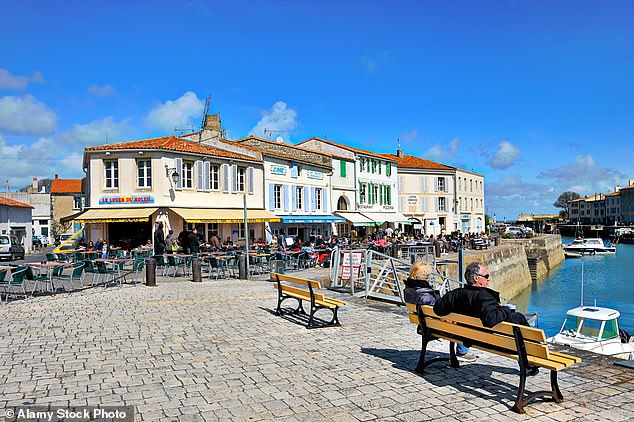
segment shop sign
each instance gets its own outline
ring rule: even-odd
[[[416,205],[418,202],[418,197],[414,195],[411,195],[407,197],[407,203],[410,205]]]
[[[307,176],[308,178],[322,180],[323,178],[323,173],[318,171],[309,170],[308,172],[307,170]]]
[[[122,204],[149,204],[154,203],[154,197],[151,195],[125,195],[113,196],[103,196],[99,198],[99,204],[103,205]]]
[[[286,175],[287,171],[287,167],[283,166],[272,165],[270,170],[271,174],[280,175]]]
[[[461,214],[461,219],[464,220],[469,220],[470,218],[470,214],[466,214],[465,213]]]
[[[344,252],[342,258],[342,267],[341,280],[350,280],[352,276],[357,280],[360,276],[360,269],[363,259],[363,252]]]
[[[360,210],[369,210],[373,209],[373,205],[361,204],[359,204],[357,208]]]
[[[383,210],[394,210],[394,206],[390,205],[384,205],[383,208]]]

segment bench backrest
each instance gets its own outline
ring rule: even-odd
[[[543,330],[511,323],[503,322],[491,328],[484,327],[480,319],[459,314],[453,313],[446,316],[440,317],[435,314],[432,306],[422,305],[421,310],[425,318],[425,324],[433,336],[448,340],[457,339],[468,339],[474,347],[480,345],[487,348],[514,355],[518,353],[514,335],[514,327],[519,328],[524,341],[527,355],[550,360],[550,356],[546,341],[546,337]],[[420,324],[415,304],[407,304],[408,314],[410,322]]]
[[[271,281],[278,281],[300,285],[313,287],[311,289],[321,289],[321,283],[317,281],[305,279],[297,277],[294,277],[283,274],[275,273],[271,273],[270,277]]]

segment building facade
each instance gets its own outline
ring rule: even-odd
[[[458,224],[458,229],[463,233],[479,233],[485,230],[484,176],[477,173],[461,169],[455,169],[454,189],[455,193],[454,206],[455,210],[454,217],[454,224]]]
[[[51,237],[55,237],[65,233],[73,233],[81,228],[81,224],[70,221],[61,222],[63,218],[82,211],[86,204],[86,198],[83,192],[81,179],[60,179],[56,173],[51,185],[50,202],[50,212],[52,220],[51,231],[50,230]]]
[[[4,196],[0,196],[0,233],[18,237],[18,242],[22,244],[27,252],[32,250],[32,216],[33,206]]]
[[[32,241],[33,236],[45,235],[51,241],[50,235],[51,219],[51,195],[45,191],[44,187],[38,192],[38,178],[33,178],[32,186],[27,187],[26,192],[7,192],[2,194],[7,198],[32,206],[31,216],[32,214],[31,229],[24,235],[29,238],[23,242],[28,251],[31,249]]]

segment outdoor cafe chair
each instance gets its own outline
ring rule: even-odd
[[[137,282],[142,283],[143,279],[142,278],[142,272],[144,268],[145,264],[145,259],[143,258],[136,258],[133,263],[131,272],[132,280],[135,286],[137,285]]]
[[[215,271],[216,278],[217,280],[220,276],[221,271],[224,279],[226,277],[228,268],[227,264],[227,260],[223,259],[219,259],[213,256],[208,257],[209,267],[209,278],[211,279],[212,275],[212,271]]]
[[[104,282],[104,287],[106,287],[109,283],[108,279],[110,278],[114,284],[116,282],[116,278],[119,274],[118,268],[109,268],[104,261],[95,261],[99,275],[101,276],[103,275],[105,279]],[[121,282],[118,283],[121,284]]]
[[[2,285],[5,296],[5,303],[8,303],[8,299],[10,290],[15,287],[20,287],[22,291],[22,294],[26,299],[28,296],[26,289],[26,274],[27,270],[25,267],[21,269],[13,270],[11,274],[10,280],[3,280],[6,276],[6,270],[4,270],[4,276],[0,278],[0,287]]]
[[[172,277],[175,278],[178,272],[179,267],[180,268],[184,269],[183,270],[184,275],[187,275],[187,265],[185,259],[181,257],[167,256],[168,259],[167,264],[168,265],[167,272],[169,276],[169,269],[173,268]]]
[[[85,259],[84,262],[84,275],[87,274],[92,274],[91,286],[95,286],[96,285],[99,277],[99,273],[96,267],[96,265],[94,261],[90,259]]]
[[[49,262],[55,262],[59,260],[58,256],[56,254],[52,253],[46,253],[46,260]]]
[[[72,290],[76,290],[73,283],[75,280],[79,281],[79,288],[83,288],[83,282],[84,274],[85,262],[79,262],[74,264],[71,272],[69,275],[64,275],[62,270],[56,278],[61,282],[63,289],[66,290],[63,285],[63,280],[68,280],[70,283],[70,287]],[[64,267],[59,266],[61,267],[57,267],[63,270]]]
[[[168,266],[163,255],[154,255],[154,256],[156,263],[156,270],[161,269],[163,270],[163,276],[166,276],[168,270]]]

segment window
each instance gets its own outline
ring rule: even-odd
[[[80,210],[82,207],[82,197],[80,196],[74,196],[73,199],[73,209],[76,210]],[[44,221],[46,221],[45,219]],[[41,222],[40,224],[42,224]],[[45,222],[44,224],[46,224]]]
[[[443,177],[438,177],[437,180],[437,191],[442,192],[446,191],[445,190],[445,178]]]
[[[473,192],[473,181],[474,180],[470,179],[470,191]]]
[[[214,234],[218,237],[219,233],[219,228],[218,223],[207,223],[207,239],[209,240],[211,239]],[[221,239],[219,238],[219,240],[223,240]]]
[[[371,172],[374,173],[376,172],[376,164],[377,164],[375,160],[372,160],[371,163],[372,168]]]
[[[377,162],[378,170],[378,174],[381,174],[382,172],[382,164],[379,160],[379,162]]]
[[[189,189],[193,188],[193,162],[189,161],[183,161],[182,166],[182,176],[181,174],[182,186],[184,188]]]
[[[362,157],[360,160],[360,170],[361,172],[365,171],[365,161]]]
[[[458,177],[458,190],[461,191],[462,189],[462,178],[460,177]]]
[[[346,178],[346,163],[344,160],[340,160],[340,177],[345,178]]]
[[[151,187],[151,160],[137,160],[137,186],[140,188],[146,188]]]
[[[389,163],[386,163],[386,174],[389,178],[391,175],[391,163],[387,162]]]
[[[304,189],[303,188],[298,186],[295,191],[295,209],[299,210],[303,209],[303,193]]]
[[[281,209],[282,207],[282,185],[274,185],[274,190],[273,188],[274,194],[274,205],[275,209]]]
[[[246,172],[246,168],[237,168],[237,191],[240,192],[244,192],[245,190]]]
[[[439,197],[438,200],[438,211],[446,211],[445,205],[446,207],[445,197]]]
[[[322,190],[321,188],[317,188],[316,190],[315,188],[315,206],[316,210],[322,210]]]
[[[210,188],[213,190],[219,190],[220,180],[220,166],[218,165],[211,165],[210,168]]]
[[[118,188],[118,161],[104,161],[105,173],[105,189],[111,189]]]
[[[366,195],[366,184],[362,183],[360,183],[359,190],[360,199],[359,200],[360,204],[365,204],[367,200]]]
[[[39,220],[39,225],[46,225],[48,224],[48,220],[44,219],[46,220]]]
[[[384,187],[384,204],[389,205],[391,205],[391,186],[387,185],[385,186]]]

